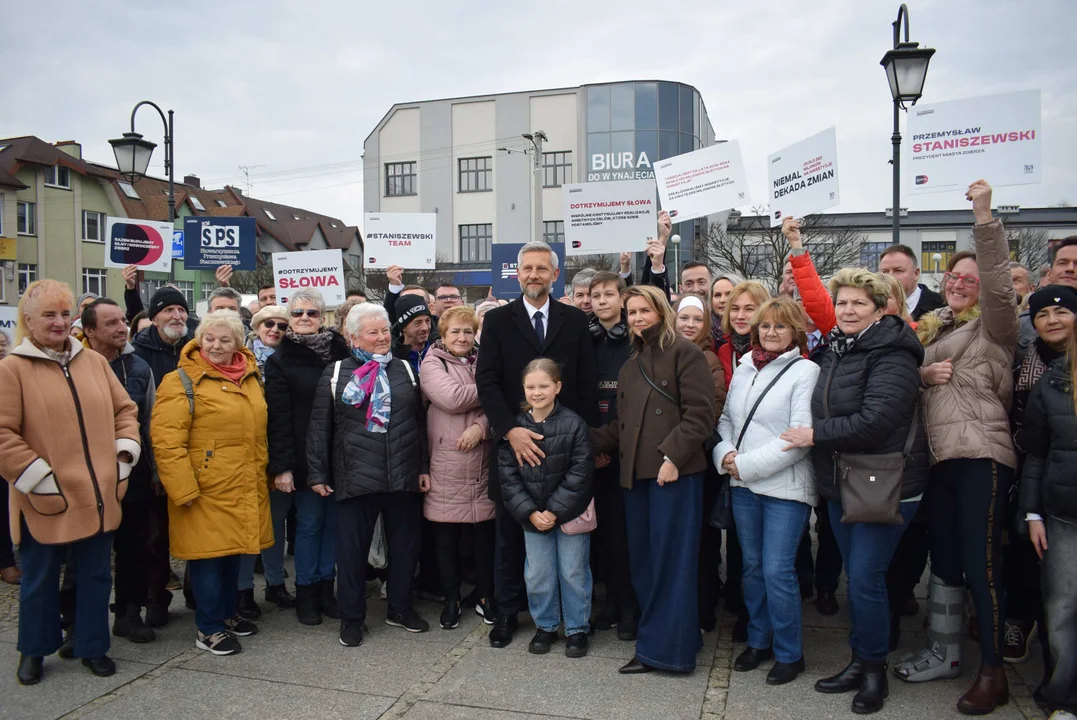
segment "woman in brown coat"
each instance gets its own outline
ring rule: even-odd
[[[67,285],[47,278],[30,284],[18,305],[19,344],[0,366],[0,475],[10,481],[11,529],[24,566],[20,590],[18,682],[27,686],[41,681],[44,657],[60,649],[59,568],[69,551],[77,569],[77,608],[74,653],[98,677],[115,673],[115,663],[108,657],[111,539],[121,520],[121,503],[132,468],[141,454],[137,408],[103,357],[69,338],[75,299]]]
[[[701,531],[703,478],[708,464],[703,444],[712,436],[716,416],[715,395],[697,390],[715,383],[704,355],[694,343],[676,334],[674,313],[660,290],[650,286],[631,286],[625,296],[634,354],[622,368],[618,377],[618,419],[592,432],[595,452],[618,452],[628,528],[632,578],[641,607],[635,658],[619,670],[627,674],[649,672],[653,669],[688,672],[695,668],[695,657],[701,645],[696,592],[699,537]]]

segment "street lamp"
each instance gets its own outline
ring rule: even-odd
[[[110,140],[120,174],[132,184],[146,175],[151,155],[157,144],[143,139],[143,136],[135,131],[135,116],[140,107],[148,105],[154,108],[162,119],[165,131],[164,139],[165,153],[164,163],[168,178],[168,222],[174,226],[175,216],[174,171],[174,146],[173,111],[169,109],[166,120],[165,114],[158,105],[149,101],[141,101],[133,109],[131,115],[131,131],[123,133],[123,138]],[[170,262],[169,281],[174,282],[174,261]]]
[[[892,163],[893,167],[893,244],[900,244],[900,152],[901,136],[899,130],[899,111],[915,104],[921,97],[929,63],[936,50],[929,48],[919,48],[918,43],[909,41],[909,13],[904,3],[899,7],[898,17],[893,23],[893,48],[886,53],[880,63],[885,68],[894,104],[893,153]],[[899,40],[903,22],[904,41]]]
[[[679,247],[681,242],[681,238],[679,234],[675,234],[671,236],[670,240],[674,246],[675,255],[674,280],[675,292],[679,293],[679,270],[680,266],[679,257]]]

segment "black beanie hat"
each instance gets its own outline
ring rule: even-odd
[[[1077,290],[1065,285],[1049,285],[1033,293],[1029,298],[1029,317],[1034,321],[1039,311],[1052,306],[1061,306],[1077,315]]]
[[[426,303],[425,298],[415,295],[405,295],[398,298],[395,305],[395,309],[398,315],[396,323],[393,326],[393,331],[399,334],[416,317],[424,316],[433,317]]]
[[[150,301],[148,309],[148,317],[152,320],[158,312],[169,306],[176,305],[183,307],[185,311],[189,313],[189,309],[184,295],[178,289],[168,286],[164,286],[157,290],[153,295]]]

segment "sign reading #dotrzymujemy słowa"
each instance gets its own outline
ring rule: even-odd
[[[901,150],[907,193],[916,194],[965,190],[971,182],[983,178],[995,187],[1041,183],[1041,110],[1039,89],[970,98],[908,108],[908,129]]]
[[[656,208],[654,184],[651,180],[625,180],[621,181],[567,184],[561,186],[565,223],[565,252],[569,255],[611,254],[629,251],[644,251],[648,240],[657,234]]]
[[[257,268],[256,251],[256,227],[254,218],[240,217],[187,217],[184,223],[184,269],[215,269],[222,265],[230,265],[237,270],[253,270]]]
[[[272,253],[272,260],[276,290],[277,304],[285,305],[297,290],[316,290],[322,294],[327,307],[335,308],[345,301],[345,288],[342,251],[338,249],[327,249],[296,252]]]
[[[835,127],[831,127],[768,156],[768,176],[770,220],[771,227],[781,226],[784,216],[800,217],[839,205],[838,176]]]

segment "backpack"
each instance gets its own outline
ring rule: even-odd
[[[176,372],[185,392],[188,401],[190,415],[194,414],[195,399],[194,389],[192,380],[186,372],[181,367],[177,367]],[[261,386],[262,383],[261,376],[257,374],[258,381]],[[339,360],[338,362],[338,370],[339,368]],[[335,381],[334,386],[335,389]]]

